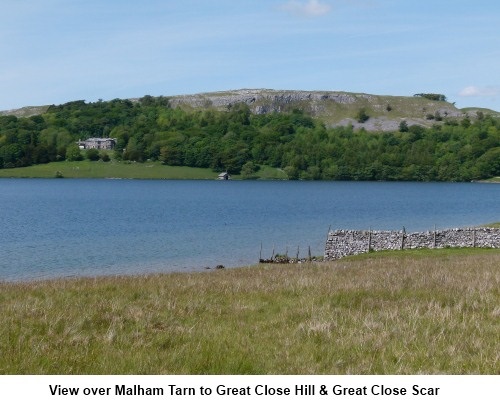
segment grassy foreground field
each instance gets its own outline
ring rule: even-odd
[[[369,254],[329,263],[294,265],[263,265],[247,268],[201,273],[95,278],[28,283],[0,284],[0,374],[368,374],[500,374],[500,350],[498,337],[500,313],[500,252],[493,250],[465,249],[444,249],[435,251],[387,252]]]

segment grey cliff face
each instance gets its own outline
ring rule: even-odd
[[[210,93],[182,96],[175,96],[170,99],[171,106],[175,107],[183,105],[187,105],[194,108],[201,108],[212,107],[218,109],[227,109],[236,104],[242,103],[248,105],[253,113],[260,114],[283,111],[287,106],[304,102],[310,103],[312,112],[320,109],[322,103],[328,100],[340,104],[350,104],[355,102],[356,98],[352,95],[332,92],[281,91],[271,90],[237,90],[235,91]]]
[[[430,126],[434,123],[425,118],[429,112],[440,115],[444,118],[460,118],[466,115],[451,105],[441,104],[421,98],[409,97],[403,97],[379,96],[361,93],[351,93],[328,91],[302,91],[259,89],[243,89],[222,92],[204,93],[192,95],[174,96],[169,98],[172,107],[207,108],[213,108],[224,111],[237,104],[246,104],[254,114],[261,114],[289,112],[295,108],[300,109],[313,116],[323,118],[327,126],[351,126],[356,129],[364,128],[369,131],[391,131],[398,130],[400,122],[404,120],[410,125]],[[369,120],[359,123],[354,116],[362,107],[371,111]],[[387,106],[394,102],[397,106],[401,98],[406,99],[405,104],[399,111],[393,111],[392,116],[388,117]]]

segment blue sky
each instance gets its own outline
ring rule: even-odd
[[[345,91],[392,95],[411,95],[424,92],[443,93],[459,107],[476,106],[500,110],[500,2],[495,0],[150,0],[0,0],[0,110],[32,105],[57,104],[79,99],[90,100],[184,94],[245,88]]]

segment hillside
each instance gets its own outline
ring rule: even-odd
[[[207,108],[213,108],[223,110],[239,103],[247,104],[254,115],[275,112],[289,112],[295,109],[299,109],[315,117],[319,118],[329,126],[343,126],[351,124],[356,128],[364,128],[368,130],[397,130],[401,121],[406,120],[411,125],[431,126],[433,120],[426,119],[429,114],[458,118],[464,117],[466,112],[458,109],[451,103],[440,101],[434,101],[419,97],[388,96],[357,93],[322,91],[285,91],[262,89],[245,89],[223,92],[204,93],[192,95],[173,96],[169,98],[171,105],[175,107],[200,109]],[[361,108],[365,109],[370,119],[363,123],[358,122],[356,115]],[[470,108],[467,113],[470,116],[475,116],[476,109]]]
[[[458,109],[451,103],[443,101],[434,101],[422,97],[377,95],[332,91],[309,91],[254,89],[242,89],[236,90],[183,95],[166,96],[171,106],[189,110],[210,109],[226,111],[236,104],[247,104],[253,114],[263,114],[277,112],[290,112],[295,109],[299,109],[312,116],[321,119],[328,127],[351,125],[355,128],[364,128],[369,131],[392,131],[397,130],[401,121],[405,120],[410,125],[418,125],[429,127],[436,123],[436,119],[428,119],[432,116],[444,118],[462,118],[466,116],[474,118],[479,111],[496,116],[500,115],[496,111],[471,107],[462,109]],[[0,111],[0,115],[13,115],[19,117],[28,117],[45,113],[50,106],[32,106],[4,111]],[[356,115],[360,109],[365,109],[366,113],[370,118],[364,123],[357,122]],[[129,98],[133,102],[138,102],[140,98]]]
[[[424,94],[414,97],[375,96],[365,94],[261,90],[239,90],[186,96],[159,97],[145,96],[141,98],[91,102],[80,100],[47,107],[38,116],[34,107],[18,110],[19,117],[8,115],[0,116],[0,169],[6,169],[2,176],[15,176],[15,169],[52,162],[60,163],[86,160],[108,162],[158,162],[166,166],[210,169],[214,172],[228,171],[233,175],[241,174],[242,178],[262,178],[261,169],[267,167],[286,175],[287,179],[454,181],[482,180],[500,176],[500,118],[497,113],[468,109],[467,113],[444,101],[446,96],[438,94]],[[79,140],[94,138],[112,138],[113,150],[80,149]],[[129,172],[120,164],[120,171],[105,176],[127,177]],[[55,169],[54,177],[69,176],[68,170]],[[161,169],[153,177],[170,176]]]
[[[37,115],[40,115],[46,112],[49,107],[50,106],[28,106],[20,108],[2,111],[0,111],[0,116],[8,116],[10,115],[15,116],[19,118],[24,117],[29,117]]]

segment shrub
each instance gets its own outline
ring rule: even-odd
[[[356,115],[355,119],[356,118],[358,122],[359,123],[363,123],[367,121],[370,117],[367,113],[365,108],[361,108]]]
[[[408,132],[409,128],[407,123],[406,120],[404,120],[400,122],[399,127],[399,131],[402,132]]]
[[[83,157],[79,148],[77,145],[69,145],[66,151],[66,159],[69,161],[79,161],[83,159]]]
[[[95,161],[99,160],[99,151],[96,149],[88,149],[86,152],[86,158],[90,160],[91,161]]]

